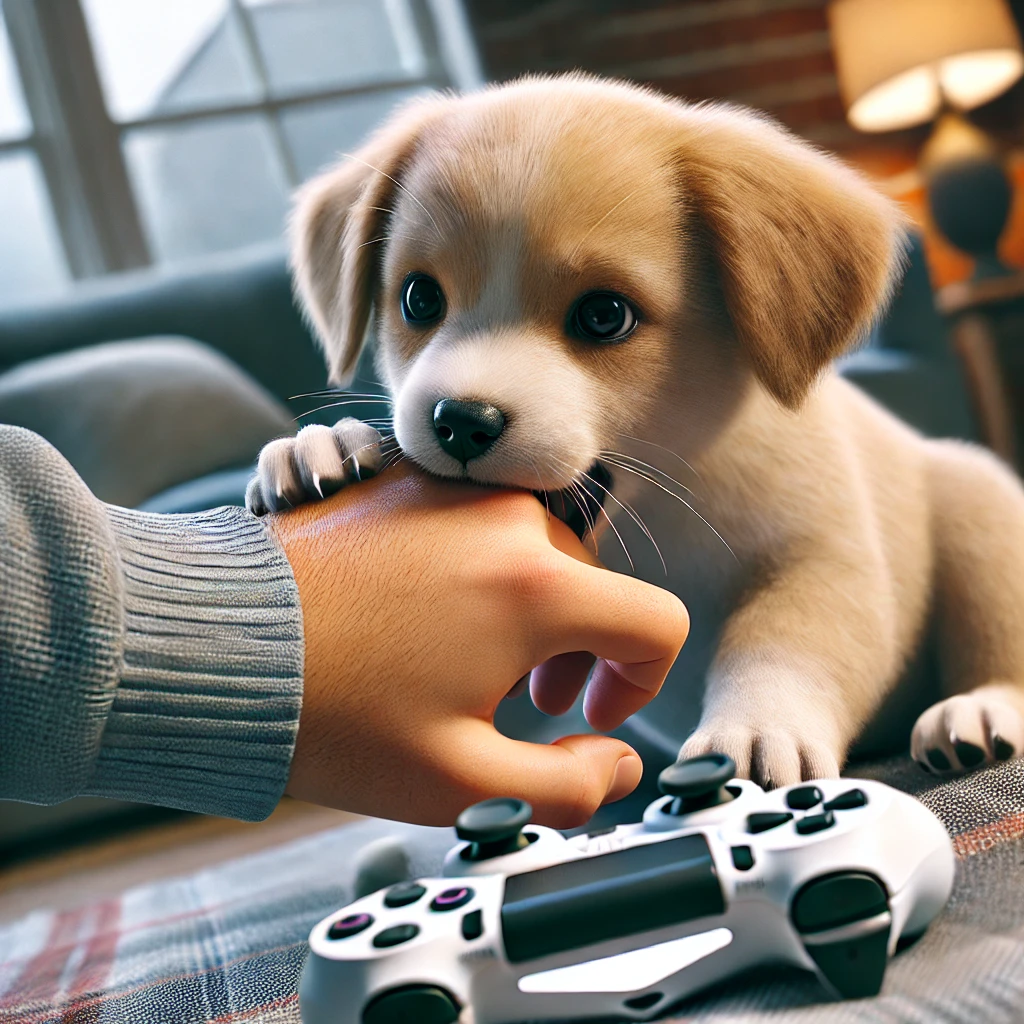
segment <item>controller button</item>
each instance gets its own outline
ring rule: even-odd
[[[806,816],[796,822],[796,829],[799,834],[803,835],[807,835],[819,832],[832,827],[835,823],[835,819],[831,809],[819,814]]]
[[[473,889],[466,887],[459,887],[445,890],[436,896],[430,905],[431,910],[441,912],[451,911],[460,908],[472,900],[475,894]]]
[[[366,913],[357,913],[345,917],[332,923],[327,933],[327,937],[332,940],[341,940],[355,935],[365,930],[373,924],[374,918]]]
[[[748,815],[747,820],[747,831],[752,834],[758,834],[775,828],[791,820],[793,815],[787,812],[759,812]]]
[[[384,903],[386,907],[397,908],[409,905],[419,900],[426,892],[426,888],[418,883],[411,882],[396,885],[390,888],[384,896]]]
[[[658,777],[658,787],[662,794],[676,798],[668,805],[667,814],[678,816],[729,802],[735,796],[726,789],[726,785],[735,775],[736,766],[732,759],[723,754],[710,753],[704,755],[679,761],[663,770]]]
[[[362,1024],[438,1024],[455,1024],[459,1016],[460,1008],[448,993],[437,987],[424,985],[411,985],[385,992],[372,1000],[363,1011]]]
[[[807,810],[815,806],[823,800],[823,794],[817,786],[802,786],[789,791],[786,797],[786,805],[790,808],[796,810]]]
[[[735,868],[740,871],[748,871],[754,866],[755,862],[752,850],[749,846],[737,846],[731,848],[732,861]]]
[[[824,805],[824,809],[828,811],[854,809],[862,807],[867,805],[868,799],[865,793],[860,789],[853,789],[843,793],[828,801]]]
[[[514,798],[501,797],[479,802],[462,811],[456,820],[456,833],[459,838],[472,844],[462,853],[465,859],[480,861],[515,852],[527,846],[531,839],[521,833],[533,814],[530,803]]]
[[[798,931],[805,934],[826,930],[873,917],[888,910],[886,892],[873,876],[858,872],[843,872],[811,881],[802,888],[793,900],[792,917]]]
[[[835,942],[819,945],[808,943],[805,948],[825,977],[844,999],[857,999],[877,995],[881,989],[887,962],[887,949],[891,926],[887,925],[863,935]]]
[[[419,934],[420,928],[415,924],[400,924],[385,929],[374,936],[373,945],[377,948],[388,948],[402,944],[414,938]]]
[[[480,937],[483,933],[482,910],[478,909],[464,915],[461,924],[461,932],[464,939],[471,941]]]

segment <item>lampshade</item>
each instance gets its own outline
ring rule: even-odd
[[[1005,0],[833,0],[828,11],[840,87],[851,124],[862,131],[887,131],[925,123],[936,117],[944,99],[954,107],[965,111],[993,99],[1015,82],[1024,70],[1020,37]]]

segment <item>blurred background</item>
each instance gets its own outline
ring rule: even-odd
[[[1015,466],[1024,444],[1024,94],[1020,29],[1023,0],[313,0],[0,0],[0,420],[34,428],[58,446],[103,500],[161,511],[186,511],[239,502],[261,443],[313,420],[334,422],[334,411],[295,396],[325,387],[323,363],[292,301],[281,234],[291,190],[339,154],[351,150],[398,101],[431,88],[470,90],[528,72],[587,71],[631,79],[691,100],[722,99],[758,108],[864,171],[904,207],[915,230],[907,275],[892,310],[840,370],[925,433],[980,440]],[[57,809],[0,803],[0,917],[32,903],[26,880],[46,859],[138,826],[164,827],[172,813],[76,800]],[[329,820],[284,809],[259,842]],[[220,842],[229,827],[193,821],[190,842]],[[355,387],[379,391],[368,357]],[[229,826],[249,844],[254,826]],[[380,415],[377,406],[352,407],[357,415]]]

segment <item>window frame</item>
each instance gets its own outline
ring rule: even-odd
[[[124,156],[123,141],[132,132],[153,127],[190,124],[256,114],[268,125],[276,155],[290,188],[301,183],[283,128],[282,116],[287,110],[355,96],[377,94],[418,86],[473,90],[485,84],[480,62],[461,0],[370,0],[386,3],[393,27],[406,19],[404,40],[401,28],[394,34],[405,59],[415,48],[421,58],[419,70],[338,86],[294,90],[274,95],[249,8],[240,0],[228,0],[227,16],[236,20],[248,60],[256,75],[258,95],[251,100],[207,105],[115,121],[108,109],[81,0],[3,0],[0,6],[31,124],[28,134],[0,140],[0,156],[14,152],[34,152],[43,176],[70,276],[77,280],[147,266],[154,262]]]

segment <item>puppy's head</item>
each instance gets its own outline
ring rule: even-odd
[[[397,440],[414,461],[435,474],[551,491],[582,481],[602,454],[674,413],[673,423],[699,448],[754,386],[783,406],[797,409],[823,368],[862,334],[888,293],[899,241],[899,218],[892,206],[846,167],[749,112],[726,107],[685,105],[626,85],[572,76],[526,80],[462,98],[435,97],[404,108],[363,149],[304,188],[293,216],[293,263],[298,293],[325,348],[333,381],[343,384],[354,371],[372,307],[375,312],[381,373],[393,396]]]

